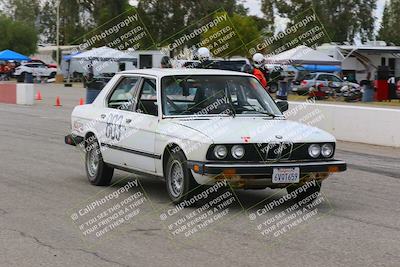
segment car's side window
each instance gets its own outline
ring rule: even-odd
[[[158,114],[157,96],[156,91],[156,80],[154,79],[144,78],[143,81],[142,85],[140,89],[140,93],[137,108],[137,112],[138,112],[155,116],[159,115]]]
[[[329,77],[326,75],[319,75],[318,79],[316,80],[323,81],[329,81]]]
[[[138,83],[139,79],[139,77],[125,77],[120,80],[118,84],[114,89],[109,98],[107,104],[109,108],[112,108],[124,110],[129,110],[131,111],[134,105],[134,95],[137,83]]]
[[[330,75],[330,81],[337,82],[342,82],[342,80],[337,77],[333,75]]]

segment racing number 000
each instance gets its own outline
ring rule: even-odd
[[[110,115],[107,122],[106,129],[106,137],[112,140],[116,140],[119,141],[121,137],[122,126],[123,116],[118,114],[110,114]]]

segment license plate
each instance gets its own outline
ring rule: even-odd
[[[297,183],[299,182],[300,172],[299,167],[295,167],[293,168],[274,168],[273,171],[272,179],[272,183]]]

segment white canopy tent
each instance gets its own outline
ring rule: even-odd
[[[117,61],[128,61],[137,59],[137,57],[133,55],[128,52],[122,52],[122,51],[103,46],[103,47],[91,49],[91,50],[80,53],[73,56],[70,58],[77,60],[87,60],[106,61],[110,60]]]
[[[267,63],[275,64],[292,65],[334,65],[341,66],[341,61],[335,59],[323,53],[302,45],[273,56],[265,58]]]
[[[101,76],[105,75],[110,76],[121,70],[137,68],[137,55],[133,55],[134,51],[122,51],[104,46],[99,48],[93,48],[93,49],[76,54],[70,56],[68,61],[67,72],[68,78],[72,72],[83,73],[92,72],[96,76]],[[120,66],[124,67],[121,69]]]

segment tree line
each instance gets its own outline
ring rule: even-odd
[[[57,6],[59,2],[60,20],[60,45],[70,45],[78,43],[87,37],[95,30],[132,9],[139,14],[141,22],[151,38],[151,43],[148,47],[160,47],[176,33],[187,31],[204,18],[210,18],[224,11],[229,17],[229,22],[238,34],[235,45],[241,45],[266,36],[277,34],[275,20],[277,16],[284,18],[288,22],[287,26],[294,25],[299,19],[303,13],[310,10],[317,15],[318,21],[331,41],[340,42],[352,42],[356,38],[366,41],[375,38],[400,45],[400,33],[397,29],[400,24],[400,0],[392,0],[386,5],[382,24],[377,36],[373,36],[375,32],[374,25],[375,21],[374,12],[376,8],[376,0],[261,0],[262,17],[250,16],[249,11],[243,6],[242,1],[232,0],[139,0],[136,8],[131,7],[128,0],[53,0],[0,0],[0,33],[2,37],[0,41],[0,49],[12,49],[25,54],[34,53],[38,43],[56,43],[56,18]],[[203,34],[191,41],[197,43],[207,35]],[[247,51],[239,51],[239,55]]]

